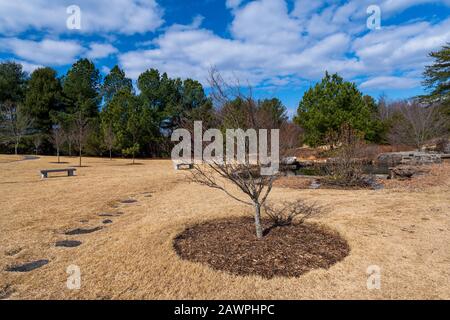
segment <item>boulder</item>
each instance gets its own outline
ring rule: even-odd
[[[389,168],[389,179],[409,179],[416,175],[424,173],[426,170],[425,171],[422,167],[416,166],[405,165],[401,165],[395,167]]]
[[[282,159],[281,162],[282,165],[295,165],[297,162],[297,158],[295,157],[286,157]]]
[[[410,152],[401,152],[383,153],[379,155],[376,162],[380,165],[391,166],[391,167],[399,165],[421,165],[438,163],[442,163],[441,154],[412,151]]]

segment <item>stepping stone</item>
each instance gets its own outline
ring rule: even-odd
[[[98,216],[105,217],[110,217],[115,216],[111,213],[99,213]]]
[[[105,219],[104,221],[103,219],[103,224],[108,224],[113,222],[113,221],[109,219]]]
[[[120,201],[120,202],[124,204],[128,204],[137,202],[137,200],[133,199],[127,199]]]
[[[57,241],[55,245],[57,247],[76,247],[80,245],[81,245],[82,242],[77,240],[63,240],[61,241]]]
[[[63,234],[68,235],[75,235],[86,234],[94,232],[99,230],[103,228],[101,227],[95,227],[93,228],[85,228],[87,229],[82,228],[78,228],[64,232],[66,233]]]
[[[13,248],[15,249],[11,249],[5,252],[5,253],[7,256],[11,256],[15,255],[21,251],[23,249],[21,248]]]
[[[11,272],[28,272],[41,267],[47,264],[48,264],[49,260],[43,259],[39,260],[38,260],[20,265],[13,266],[6,268],[6,271]]]

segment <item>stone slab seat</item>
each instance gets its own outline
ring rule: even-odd
[[[74,172],[77,170],[74,168],[61,168],[59,169],[44,169],[40,171],[42,179],[47,178],[48,178],[48,173],[61,172],[67,172],[68,174],[68,176],[74,176]]]
[[[192,163],[185,163],[179,162],[181,163],[176,163],[174,164],[175,170],[190,169],[194,168]]]

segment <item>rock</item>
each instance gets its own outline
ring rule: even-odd
[[[43,259],[41,260],[39,260],[27,263],[20,265],[13,266],[6,268],[6,271],[11,272],[28,272],[41,267],[45,265],[49,262],[49,260]]]
[[[80,245],[81,245],[82,242],[77,240],[60,240],[62,241],[57,241],[55,245],[57,247],[76,247]]]
[[[99,230],[103,228],[101,227],[95,227],[93,228],[85,228],[87,229],[82,228],[78,228],[64,232],[66,233],[63,234],[68,235],[75,235],[86,234],[94,232]]]
[[[106,219],[101,222],[104,224],[109,224],[113,222],[113,221],[109,219]]]
[[[137,202],[137,200],[133,199],[127,199],[119,201],[124,204],[129,204]]]
[[[297,158],[295,157],[286,157],[282,159],[281,162],[282,165],[295,165],[297,162]]]
[[[442,163],[441,154],[412,151],[410,152],[401,152],[383,153],[378,156],[377,160],[377,164],[382,165],[394,167],[395,166],[403,164],[408,165],[422,165],[427,164]]]
[[[316,180],[316,179],[312,181],[310,187],[310,189],[316,189],[320,188],[321,184],[318,180]]]
[[[111,213],[103,212],[101,213],[99,213],[98,216],[105,217],[110,217],[115,216]]]
[[[374,176],[365,176],[367,177],[363,177],[363,182],[368,186],[374,190],[380,190],[384,188],[384,185],[377,182]]]
[[[417,166],[401,165],[400,166],[389,168],[389,178],[392,179],[398,178],[401,179],[409,179],[415,175],[423,173],[425,170]]]

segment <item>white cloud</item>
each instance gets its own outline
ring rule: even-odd
[[[302,30],[301,26],[297,20],[289,16],[287,5],[284,1],[276,0],[262,0],[252,2],[234,12],[235,17],[231,25],[231,31],[235,39],[239,39],[245,41],[253,43],[271,44],[275,46],[278,45],[283,46],[279,50],[286,46],[289,48],[296,48],[301,45],[302,40],[300,35]]]
[[[79,0],[75,1],[71,0],[16,0],[12,1],[2,0],[0,3],[0,34],[12,36],[28,30],[36,30],[47,31],[59,34],[62,33],[103,33],[116,32],[125,34],[146,33],[144,32],[154,31],[163,24],[163,11],[155,0]],[[67,7],[74,4],[81,8],[81,30],[68,30],[66,26],[66,21],[69,16],[66,11]]]
[[[400,26],[387,27],[380,31],[375,32],[371,32],[364,36],[355,40],[352,49],[356,54],[367,66],[368,71],[376,73],[383,72],[389,72],[393,70],[401,71],[422,70],[424,65],[429,63],[428,53],[439,48],[446,43],[450,41],[450,18],[439,23],[433,25],[428,22],[421,22]]]
[[[1,47],[0,51],[13,53],[16,56],[27,61],[37,64],[57,66],[58,65],[63,65],[72,63],[76,57],[80,55],[85,50],[78,42],[70,40],[59,40],[45,39],[41,41],[24,40],[16,38],[4,38],[0,40]]]
[[[428,61],[427,53],[438,48],[450,39],[450,19],[435,24],[424,22],[411,23],[400,26],[386,27],[379,31],[370,31],[360,36],[359,32],[366,27],[365,3],[370,1],[351,1],[343,5],[334,0],[301,3],[308,6],[302,7],[297,4],[293,11],[289,12],[285,2],[281,0],[259,0],[233,7],[233,20],[230,26],[232,39],[223,38],[195,24],[185,26],[175,25],[169,28],[162,34],[151,42],[151,49],[132,51],[119,55],[119,62],[130,77],[135,78],[147,68],[157,68],[174,76],[193,77],[205,82],[209,67],[214,66],[227,76],[233,75],[252,84],[270,87],[274,85],[298,85],[294,79],[316,80],[323,76],[325,70],[342,74],[346,78],[368,78],[363,85],[365,88],[390,85],[403,88],[420,85],[417,75]],[[395,7],[387,0],[381,4],[392,12],[408,6],[406,2]],[[408,74],[415,75],[401,78],[393,76],[395,74]]]
[[[226,4],[225,2],[227,8],[234,9],[238,7],[239,7],[239,6],[242,2],[242,0],[226,0]]]
[[[89,46],[89,50],[86,54],[86,57],[93,60],[106,57],[113,54],[118,52],[118,51],[115,47],[110,44],[95,43],[91,43]]]
[[[12,59],[1,60],[0,62],[11,61],[22,65],[22,70],[30,74],[31,73],[35,70],[39,68],[43,68],[44,67],[43,65],[33,64],[22,60]]]
[[[57,66],[71,64],[77,59],[81,57],[86,57],[93,60],[104,58],[110,55],[118,52],[118,50],[110,44],[104,43],[90,43],[87,49],[78,42],[73,40],[64,40],[44,39],[40,41],[27,40],[16,38],[0,38],[0,52],[6,52],[12,54],[22,61],[26,61],[29,66],[38,65]]]
[[[420,86],[420,78],[394,77],[396,76],[378,76],[380,77],[375,77],[371,79],[360,84],[360,88],[365,89],[373,89],[371,88],[380,89],[408,89],[415,88]]]
[[[100,68],[102,74],[107,75],[110,71],[111,69],[107,66],[102,66],[101,69]]]
[[[253,1],[229,0],[225,3],[233,18],[229,26],[229,37],[220,36],[202,26],[203,16],[194,16],[191,24],[185,25],[174,24],[162,30],[158,37],[138,38],[137,49],[121,53],[112,45],[104,42],[108,38],[120,43],[122,34],[147,33],[155,30],[163,23],[161,7],[153,0],[101,0],[97,1],[77,0],[82,10],[82,33],[91,34],[98,31],[103,39],[83,46],[84,41],[58,40],[54,34],[45,36],[43,40],[26,40],[11,36],[0,40],[0,50],[12,53],[19,59],[30,64],[59,65],[70,64],[77,58],[85,56],[91,59],[101,59],[117,53],[119,63],[133,79],[148,68],[157,68],[174,76],[197,78],[205,84],[209,67],[215,66],[226,76],[233,76],[265,88],[276,86],[295,86],[319,79],[325,71],[338,72],[348,79],[366,79],[362,86],[366,88],[389,86],[399,87],[419,86],[418,79],[425,64],[429,63],[428,52],[437,49],[450,39],[450,18],[440,22],[407,22],[399,26],[384,26],[378,31],[368,31],[366,25],[366,8],[373,0],[318,0],[312,1],[298,0],[290,12],[286,0],[257,0]],[[64,29],[67,16],[65,9],[72,1],[41,0],[8,2],[0,0],[0,33],[14,34],[30,29],[52,33],[65,33],[75,35],[80,31]],[[439,2],[432,0],[383,0],[378,2],[382,10],[382,19],[395,15],[409,7],[426,2]],[[445,0],[445,4],[450,5],[450,0]]]

